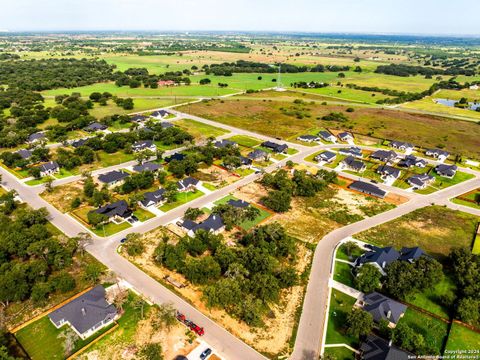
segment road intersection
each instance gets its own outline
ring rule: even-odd
[[[329,287],[328,280],[331,269],[333,252],[337,244],[343,239],[364,230],[392,220],[417,209],[432,204],[439,204],[480,216],[479,210],[451,203],[449,199],[480,187],[480,172],[462,167],[460,170],[475,175],[473,179],[452,186],[428,195],[422,195],[389,186],[377,185],[383,189],[407,197],[409,201],[391,210],[335,230],[330,233],[318,242],[313,259],[309,282],[307,288],[293,353],[291,359],[300,360],[317,359],[320,350],[328,299]],[[217,324],[187,302],[118,254],[117,249],[121,239],[131,232],[144,233],[180,218],[188,207],[203,207],[260,178],[262,174],[252,174],[238,180],[234,183],[205,195],[134,227],[125,230],[107,238],[101,238],[92,233],[93,242],[86,250],[108,267],[119,277],[126,280],[138,291],[155,303],[173,303],[177,309],[205,328],[205,340],[220,354],[226,359],[265,359],[264,356]],[[22,199],[35,209],[45,207],[50,215],[49,220],[68,236],[76,236],[89,230],[68,215],[64,214],[47,202],[39,195],[44,189],[43,185],[31,187],[22,182],[4,168],[0,168],[2,183],[6,188],[15,190]],[[349,145],[331,144],[308,146],[286,142],[298,152],[265,168],[265,172],[272,172],[286,164],[289,160],[295,163],[304,163],[310,166],[318,166],[303,159],[324,149],[336,149]],[[187,118],[230,131],[228,136],[244,135],[263,140],[278,141],[274,138],[169,109],[178,118]],[[134,161],[95,171],[96,175],[109,171],[131,166]],[[53,187],[80,179],[76,176],[54,181]],[[341,172],[342,176],[355,180],[359,180],[359,176]],[[169,153],[182,150],[177,149]]]

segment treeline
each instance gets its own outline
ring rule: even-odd
[[[327,83],[311,81],[310,82],[300,81],[301,82],[297,82],[291,83],[291,86],[295,88],[303,88],[305,89],[310,88],[320,88],[327,87],[330,85]]]
[[[158,81],[172,81],[177,84],[183,83],[181,84],[189,85],[191,82],[187,75],[191,75],[191,71],[187,69],[180,71],[168,72],[158,75],[150,74],[146,68],[130,68],[123,72],[118,71],[113,74],[112,78],[117,86],[128,86],[131,88],[137,88],[141,86],[152,88],[158,88]]]
[[[278,302],[281,290],[292,287],[298,283],[299,277],[294,267],[290,265],[295,258],[297,247],[294,239],[286,234],[286,230],[277,223],[273,223],[265,226],[261,226],[240,238],[237,247],[228,247],[224,245],[223,236],[213,234],[199,229],[194,238],[184,237],[175,245],[163,240],[158,245],[154,253],[155,262],[169,269],[181,273],[193,284],[202,286],[204,297],[209,307],[216,307],[224,309],[233,316],[252,326],[263,326],[263,318],[270,310],[270,306]]]
[[[7,60],[15,60],[20,59],[20,56],[18,54],[4,53],[0,53],[0,61]]]
[[[420,75],[430,78],[436,75],[448,75],[453,76],[460,75],[473,76],[475,75],[475,71],[471,69],[466,69],[461,67],[453,66],[446,69],[417,66],[399,64],[392,64],[388,65],[381,65],[376,68],[375,73],[379,73],[388,75],[392,75],[404,77]]]
[[[37,91],[63,87],[70,88],[87,85],[99,82],[110,80],[115,66],[109,64],[103,60],[81,59],[41,59],[37,60],[5,61],[0,62],[0,84],[5,84],[13,88]]]
[[[207,75],[213,74],[219,76],[232,76],[233,73],[275,73],[279,71],[282,73],[292,73],[315,72],[333,72],[346,71],[350,70],[350,66],[325,65],[316,65],[312,67],[303,66],[299,66],[291,64],[275,64],[275,65],[264,63],[239,60],[240,61],[229,63],[227,62],[219,64],[203,65],[203,69]]]

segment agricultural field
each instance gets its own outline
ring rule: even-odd
[[[348,106],[334,105],[323,105],[306,101],[299,104],[293,103],[294,97],[291,102],[282,101],[242,100],[234,97],[223,101],[214,100],[192,104],[187,107],[180,107],[180,110],[225,124],[238,127],[274,137],[286,139],[293,139],[303,134],[308,134],[322,128],[350,130],[356,134],[372,136],[382,139],[391,139],[410,142],[423,147],[440,147],[454,154],[459,154],[475,158],[480,158],[480,129],[477,124],[427,115],[408,113],[402,111],[376,108],[354,107],[354,112],[346,113],[348,121],[342,122],[321,120],[322,117],[332,112],[345,112]],[[266,97],[270,92],[265,92]]]
[[[395,248],[418,246],[433,256],[441,259],[448,255],[453,248],[458,247],[471,247],[473,238],[477,227],[478,219],[476,216],[439,206],[430,206],[413,211],[397,219],[362,232],[354,236],[360,240],[383,246],[394,246]]]

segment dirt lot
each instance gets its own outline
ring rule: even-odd
[[[284,101],[241,100],[234,97],[228,100],[203,102],[190,105],[179,110],[185,111],[223,123],[257,132],[263,134],[288,139],[324,127],[342,129],[349,129],[355,133],[382,138],[411,142],[421,147],[443,147],[450,152],[480,159],[480,127],[475,123],[432,116],[378,108],[356,107],[354,112],[346,113],[346,106],[313,104],[307,103],[300,105]],[[331,112],[342,112],[347,115],[349,120],[345,122],[329,121],[320,119]]]
[[[152,260],[152,255],[159,239],[170,232],[164,228],[159,228],[149,233],[145,234],[143,238],[146,249],[141,257],[131,258],[123,252],[124,256],[158,280],[162,279],[168,275],[178,282],[189,285],[181,289],[175,289],[179,294],[193,303],[195,307],[220,324],[235,335],[260,351],[275,354],[285,351],[292,332],[295,321],[295,314],[297,307],[301,305],[304,286],[297,286],[283,292],[280,303],[272,308],[272,315],[265,320],[265,328],[252,328],[228,315],[225,311],[217,309],[208,309],[201,300],[202,296],[201,289],[188,283],[182,275],[172,272],[165,268],[155,265]],[[297,270],[302,273],[311,261],[312,252],[300,243],[298,254]],[[172,242],[176,240],[175,236],[170,233]]]
[[[202,168],[194,174],[192,176],[199,180],[210,183],[218,187],[226,186],[230,184],[239,180],[239,177],[233,175],[229,172],[220,166],[213,165],[207,168]]]
[[[83,197],[83,181],[77,181],[63,185],[54,187],[52,192],[44,191],[41,195],[44,199],[62,212],[65,213],[71,210],[71,202],[77,197]]]

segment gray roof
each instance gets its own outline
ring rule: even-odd
[[[154,172],[160,169],[161,167],[159,164],[151,162],[145,162],[147,163],[139,164],[133,166],[133,170],[137,172],[150,171]]]
[[[247,156],[248,158],[252,160],[256,160],[258,159],[267,157],[268,155],[265,151],[258,149],[253,150],[255,151],[250,152]]]
[[[72,300],[63,306],[47,315],[53,323],[59,324],[61,320],[68,321],[81,335],[103,321],[108,321],[114,318],[117,313],[117,311],[114,305],[108,303],[105,298],[105,290],[102,285],[97,285],[91,290]]]
[[[151,116],[155,117],[159,116],[163,117],[170,114],[170,113],[165,110],[161,109],[159,110],[155,110],[157,111],[152,112]]]
[[[338,137],[342,140],[348,138],[353,138],[352,134],[348,132],[343,132],[339,134],[338,133]]]
[[[131,117],[131,121],[136,122],[140,122],[144,121],[148,119],[149,118],[143,115],[135,115]]]
[[[73,147],[77,148],[81,146],[85,145],[85,144],[88,140],[88,138],[84,138],[82,139],[74,140],[70,142],[70,145]]]
[[[355,266],[357,266],[368,263],[376,263],[380,267],[384,269],[387,266],[391,263],[399,259],[400,254],[395,248],[391,247],[378,248],[380,247],[375,247],[370,251],[366,252],[356,259]]]
[[[393,167],[387,165],[383,165],[383,166],[378,167],[377,172],[383,175],[390,176],[397,178],[399,177],[401,172],[400,170]]]
[[[315,141],[319,140],[319,138],[318,136],[306,134],[307,135],[301,135],[297,138],[300,140],[307,141]]]
[[[353,156],[349,156],[342,160],[342,163],[346,164],[349,168],[355,171],[360,171],[366,168],[366,166],[362,161],[356,160]]]
[[[392,150],[389,151],[385,150],[378,150],[376,151],[369,156],[372,158],[377,159],[381,161],[387,162],[395,159],[398,155]]]
[[[279,144],[274,142],[268,141],[266,141],[262,143],[261,146],[268,148],[278,153],[284,152],[288,149],[288,145],[286,144]]]
[[[404,351],[394,346],[392,346],[385,340],[377,336],[371,334],[367,336],[366,341],[362,343],[360,347],[361,357],[362,360],[408,360],[411,354]]]
[[[227,204],[237,208],[245,208],[249,206],[251,204],[243,200],[237,199],[231,199],[229,200],[228,200]]]
[[[345,155],[350,155],[356,157],[363,157],[361,148],[357,147],[350,147],[348,148],[341,148],[339,151],[340,154]]]
[[[45,138],[46,134],[41,132],[37,132],[30,135],[29,134],[28,141],[31,142]]]
[[[190,186],[196,186],[199,182],[200,181],[192,177],[187,177],[177,182],[177,188],[180,190],[188,188]]]
[[[435,170],[439,175],[449,177],[453,177],[456,173],[457,169],[458,169],[456,165],[454,165],[440,164],[436,166]]]
[[[252,159],[248,158],[249,157],[240,156],[240,160],[242,165],[251,165],[252,163]]]
[[[118,170],[114,170],[114,171],[109,172],[98,176],[98,180],[102,182],[107,184],[119,181],[124,179],[129,176],[130,176],[130,174],[126,172]]]
[[[121,200],[116,202],[108,204],[95,210],[91,210],[99,214],[105,215],[109,218],[117,216],[124,218],[131,216],[132,212],[128,207],[128,205],[126,201],[125,200]]]
[[[22,158],[23,159],[29,159],[32,155],[32,151],[25,149],[21,149],[16,152],[16,153],[20,155]]]
[[[403,247],[400,251],[400,258],[398,259],[405,261],[409,261],[411,262],[416,260],[425,255],[425,252],[419,247],[413,247],[409,248],[407,247]]]
[[[195,222],[187,219],[183,220],[182,225],[185,229],[190,230],[195,233],[199,230],[216,231],[224,227],[223,219],[217,214],[211,214],[206,220],[200,223]]]
[[[151,147],[155,146],[152,140],[142,140],[136,142],[132,145],[132,149],[135,150],[142,150],[147,149]]]
[[[93,123],[84,128],[84,130],[93,132],[94,131],[106,130],[108,127],[107,125],[96,122]]]
[[[378,323],[382,320],[386,320],[395,324],[398,322],[407,309],[407,306],[389,298],[377,292],[373,292],[364,296],[363,300],[365,304],[363,309],[368,312],[372,315],[374,321]]]
[[[54,161],[50,161],[50,162],[42,164],[38,166],[42,172],[51,171],[51,170],[55,170],[59,169],[59,167],[58,163]]]
[[[427,165],[427,161],[426,161],[423,159],[416,158],[414,155],[408,155],[398,162],[398,165],[402,167],[414,167],[412,166],[424,167]]]
[[[375,196],[382,198],[384,198],[386,194],[386,192],[382,190],[378,187],[372,184],[361,181],[354,181],[353,183],[348,186],[348,188],[367,194]]]
[[[327,131],[320,131],[318,134],[319,136],[325,140],[331,140],[328,138],[335,137],[334,135]]]
[[[181,153],[175,153],[171,155],[164,158],[165,162],[169,163],[170,162],[174,160],[180,161],[184,159],[185,159],[186,155],[185,155]]]
[[[438,157],[443,155],[443,156],[447,157],[449,156],[449,152],[439,149],[428,149],[427,151],[426,149],[426,154],[430,156]]]
[[[410,143],[398,141],[391,141],[389,144],[389,146],[397,149],[403,149],[414,148],[414,145]]]
[[[152,204],[150,203],[157,204],[164,200],[165,189],[161,188],[152,192],[147,192],[144,194],[144,198],[141,202],[144,206],[148,206]]]
[[[218,148],[225,148],[229,146],[236,146],[237,144],[236,142],[224,139],[225,140],[222,140],[214,142],[214,146]]]
[[[315,157],[315,160],[321,160],[330,161],[335,158],[337,157],[336,153],[329,151],[324,151]]]
[[[160,125],[162,128],[163,129],[170,128],[174,126],[172,123],[164,121],[163,120],[160,124]]]
[[[435,178],[434,177],[427,174],[417,174],[413,175],[406,180],[406,182],[413,186],[420,187],[422,187],[427,183],[433,180]]]

